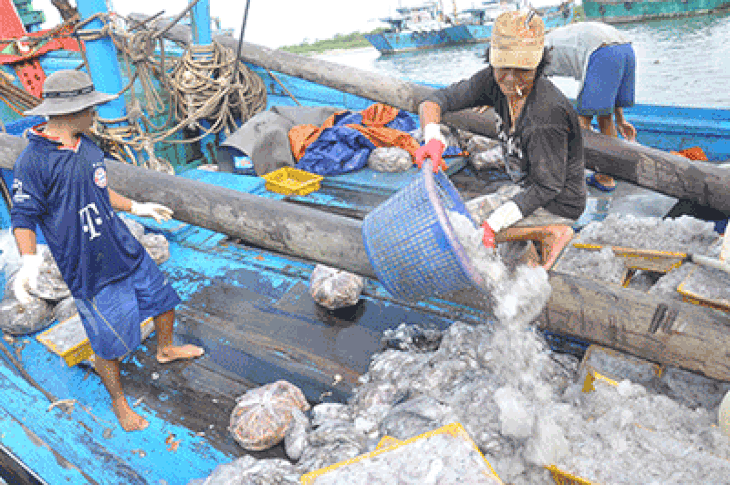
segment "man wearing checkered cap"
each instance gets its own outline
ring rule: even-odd
[[[544,22],[533,12],[512,11],[501,14],[494,23],[488,58],[490,65],[469,78],[433,92],[419,104],[419,114],[426,142],[417,152],[415,161],[419,166],[427,158],[431,159],[435,170],[444,166],[441,156],[445,145],[439,125],[443,113],[484,106],[493,106],[498,118],[497,129],[500,144],[497,148],[513,183],[492,194],[487,194],[466,203],[472,217],[484,230],[483,241],[486,247],[494,248],[496,242],[523,240],[535,241],[540,247],[539,263],[547,270],[553,265],[561,251],[573,236],[572,224],[583,213],[586,202],[586,184],[582,134],[577,114],[571,103],[552,82],[542,75],[549,61],[544,45]],[[534,264],[539,256],[534,254]]]
[[[121,385],[119,359],[131,352],[139,345],[141,338],[140,322],[153,316],[157,338],[157,358],[160,363],[203,355],[203,349],[192,345],[173,346],[174,307],[180,302],[180,298],[143,247],[134,237],[115,211],[120,210],[162,222],[171,218],[172,210],[159,204],[133,201],[109,189],[104,154],[86,134],[93,124],[96,105],[112,100],[117,96],[97,92],[89,76],[83,72],[72,70],[53,73],[44,82],[42,103],[24,114],[47,116],[49,121],[28,130],[28,145],[15,162],[11,216],[13,233],[22,258],[22,266],[15,276],[13,290],[20,303],[29,303],[42,258],[36,251],[36,228],[40,227],[63,277],[73,296],[95,356],[95,368],[111,397],[112,407],[121,425],[127,432],[148,427],[148,421],[129,407]]]

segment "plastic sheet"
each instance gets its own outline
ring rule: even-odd
[[[53,313],[55,321],[61,322],[66,320],[79,313],[75,303],[74,297],[69,296],[56,304],[53,309]]]
[[[139,239],[140,243],[144,246],[157,265],[162,264],[170,258],[169,243],[163,234],[148,233],[143,235]]]
[[[467,144],[467,151],[469,154],[469,160],[476,170],[487,170],[491,169],[504,170],[504,157],[502,147],[499,141],[482,136],[477,135],[472,137]]]
[[[67,297],[71,294],[50,251],[46,245],[38,245],[37,252],[43,254],[43,261],[39,268],[37,278],[35,284],[29,288],[29,292],[34,295],[49,301],[55,302],[63,299]]]

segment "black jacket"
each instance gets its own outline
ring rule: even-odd
[[[487,67],[471,77],[436,91],[424,100],[436,102],[444,113],[480,106],[493,106],[500,120],[497,129],[506,156],[521,172],[515,179],[525,188],[512,199],[526,217],[540,207],[560,216],[576,219],[583,213],[586,201],[585,169],[582,136],[577,114],[570,102],[551,81],[543,76],[537,78],[517,121],[515,131],[510,135],[511,123],[507,98],[500,91],[491,67]]]

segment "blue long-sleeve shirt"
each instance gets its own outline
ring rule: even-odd
[[[40,227],[63,277],[73,296],[77,298],[90,299],[106,285],[129,275],[143,259],[145,249],[134,237],[112,207],[107,186],[107,173],[102,150],[83,134],[74,147],[63,146],[58,140],[46,136],[36,127],[28,131],[28,145],[15,163],[12,196],[11,222],[13,229],[24,228],[34,231]]]

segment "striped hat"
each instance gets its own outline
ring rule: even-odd
[[[43,102],[34,108],[24,112],[25,116],[47,116],[69,114],[79,112],[92,106],[104,103],[117,98],[117,95],[106,94],[96,91],[93,83],[89,75],[83,72],[74,70],[63,70],[55,72],[47,77],[44,83],[42,93]]]
[[[491,40],[489,62],[493,67],[502,68],[535,69],[539,64],[543,56],[545,31],[543,20],[533,11],[528,12],[512,11],[501,14],[495,21]]]

